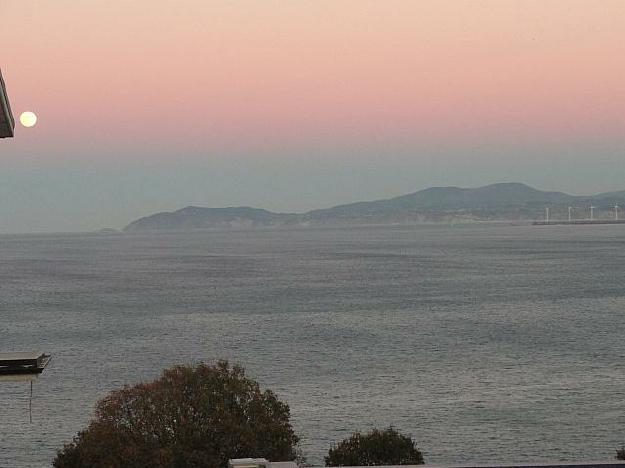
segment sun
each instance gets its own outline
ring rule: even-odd
[[[20,123],[25,127],[32,127],[36,124],[37,120],[37,117],[35,113],[28,111],[27,112],[23,112],[20,116]]]

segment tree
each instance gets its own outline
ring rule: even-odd
[[[411,465],[424,463],[422,453],[417,449],[416,444],[410,437],[402,434],[392,427],[384,430],[375,429],[365,434],[358,432],[354,433],[351,437],[330,448],[328,455],[325,459],[326,466],[364,466],[389,465]]]
[[[616,450],[616,454],[615,458],[618,460],[625,460],[625,446],[624,446],[619,449]]]
[[[59,451],[52,465],[58,468],[92,467],[96,468],[133,467],[226,467],[229,458],[262,457],[276,461],[294,460],[298,439],[290,424],[290,411],[288,405],[279,401],[271,390],[261,391],[258,383],[246,377],[243,369],[237,365],[232,367],[224,360],[214,365],[176,366],[164,371],[161,377],[150,383],[144,383],[114,391],[98,402],[94,418],[85,430],[79,432],[72,442]]]

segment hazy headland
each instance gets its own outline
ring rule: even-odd
[[[132,231],[246,228],[292,226],[314,226],[371,225],[501,221],[527,222],[544,218],[545,207],[549,207],[552,219],[567,219],[569,207],[575,219],[588,219],[590,206],[594,206],[595,219],[612,219],[615,215],[615,205],[625,205],[625,191],[602,193],[586,196],[575,196],[560,192],[538,190],[522,183],[499,183],[477,188],[443,187],[432,187],[412,193],[388,199],[358,202],[300,213],[278,213],[246,206],[213,208],[194,206],[188,206],[177,211],[156,213],[133,221],[125,227],[124,231]]]

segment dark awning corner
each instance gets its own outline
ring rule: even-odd
[[[15,122],[11,110],[5,85],[1,71],[0,72],[0,138],[14,137],[14,132]]]

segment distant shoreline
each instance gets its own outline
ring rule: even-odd
[[[595,217],[605,221],[613,220],[620,206],[625,206],[625,191],[605,193],[588,196],[575,196],[560,192],[541,191],[521,183],[498,183],[476,188],[446,187],[435,187],[388,199],[358,202],[300,213],[281,213],[247,206],[217,207],[188,206],[175,211],[157,213],[137,219],[126,226],[123,231],[144,231],[210,229],[245,229],[270,227],[372,225],[464,224],[468,223],[505,222],[529,224],[540,222],[546,209],[550,209],[553,219],[566,219],[567,215],[581,220],[578,224],[591,224],[583,220],[593,209]]]
[[[625,224],[625,220],[573,220],[569,221],[536,221],[531,224],[538,226],[566,225],[610,225]]]

